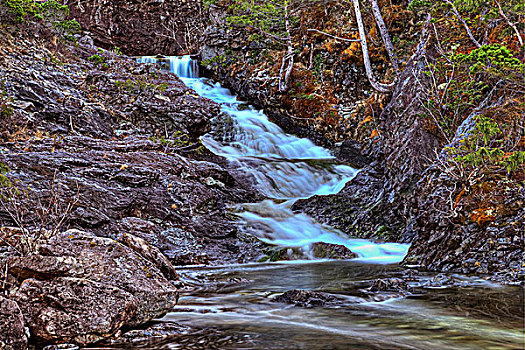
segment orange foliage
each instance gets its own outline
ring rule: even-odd
[[[469,216],[470,220],[477,223],[478,225],[482,225],[484,223],[494,221],[496,217],[495,214],[495,208],[491,207],[487,208],[480,208],[473,211],[471,213]]]

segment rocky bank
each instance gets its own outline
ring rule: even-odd
[[[180,285],[174,265],[231,263],[253,261],[259,254],[260,244],[253,238],[240,234],[228,209],[229,205],[260,200],[249,175],[239,173],[222,159],[208,152],[198,139],[210,129],[210,121],[220,113],[217,103],[199,97],[174,75],[161,71],[157,65],[136,63],[134,59],[117,52],[96,48],[90,36],[78,35],[71,42],[44,23],[28,22],[21,24],[11,23],[0,28],[0,116],[2,124],[0,154],[2,197],[0,212],[0,264],[2,268],[0,327],[2,349],[23,349],[29,340],[32,344],[71,343],[86,345],[120,334],[120,329],[137,327],[163,315],[177,303]]]

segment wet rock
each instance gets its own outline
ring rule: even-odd
[[[343,140],[340,145],[336,147],[334,152],[336,156],[339,160],[343,161],[353,167],[359,169],[364,167],[369,164],[370,164],[371,160],[363,155],[361,149],[363,147],[358,141],[352,140]]]
[[[304,212],[318,221],[358,237],[367,238],[374,238],[382,240],[407,242],[412,238],[413,232],[403,232],[403,223],[399,220],[398,210],[392,210],[392,205],[385,196],[384,170],[377,161],[359,171],[353,179],[346,184],[342,191],[335,195],[323,196],[314,196],[310,198],[296,201],[292,207],[294,211]]]
[[[311,248],[313,252],[315,258],[340,259],[350,259],[358,257],[356,254],[346,247],[342,245],[326,243],[323,242],[313,243]]]
[[[85,279],[66,277],[58,277],[51,280],[43,281],[32,279],[25,280],[20,287],[13,295],[13,299],[19,303],[32,336],[37,341],[50,343],[73,342],[77,344],[85,345],[96,342],[113,334],[121,327],[130,321],[137,309],[138,301],[133,295],[121,289],[105,283],[96,282]]]
[[[408,291],[410,288],[404,280],[400,278],[390,278],[386,279],[378,279],[374,280],[372,284],[368,289],[373,292],[386,291],[397,291],[395,292],[404,291]]]
[[[167,338],[171,338],[188,334],[191,330],[190,327],[177,324],[173,322],[164,322],[152,325],[144,329],[131,330],[116,336],[116,337],[103,342],[113,346],[118,345],[132,344],[136,345],[141,344],[150,344],[164,340]]]
[[[272,301],[277,302],[292,304],[296,306],[309,308],[314,307],[323,306],[333,304],[340,302],[340,300],[334,296],[326,293],[303,290],[290,290],[272,299]]]
[[[257,261],[261,262],[265,262],[269,261],[272,262],[292,260],[305,260],[310,259],[312,255],[306,250],[301,247],[286,247],[273,246],[264,248],[264,256]]]
[[[206,253],[204,252],[193,251],[182,248],[176,250],[166,251],[165,254],[175,266],[196,265],[204,265],[208,264],[210,260]]]
[[[0,295],[0,349],[13,350],[26,349],[28,341],[26,334],[24,317],[18,305],[15,301],[7,299]]]
[[[358,256],[349,249],[342,245],[333,244],[321,242],[317,242],[310,245],[308,249],[305,249],[301,247],[267,247],[264,250],[264,256],[257,261],[262,262],[270,261],[272,262],[290,260],[306,260],[314,258],[321,259],[351,259]]]

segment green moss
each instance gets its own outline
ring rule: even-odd
[[[87,59],[91,62],[92,62],[96,64],[101,64],[105,62],[106,60],[106,58],[101,56],[97,54],[94,54]]]
[[[515,150],[507,153],[502,147],[500,147],[502,132],[499,125],[491,118],[481,115],[475,117],[476,125],[467,137],[462,140],[460,146],[447,148],[448,153],[453,156],[455,161],[464,166],[471,167],[485,167],[491,165],[505,168],[509,174],[525,164],[525,151]]]

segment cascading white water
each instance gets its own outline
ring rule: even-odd
[[[167,70],[175,74],[180,77],[191,78],[199,78],[199,69],[198,62],[190,58],[192,57],[188,55],[186,56],[171,56],[167,57],[159,56],[143,56],[137,58],[137,62],[142,63],[159,63],[163,69]]]
[[[266,242],[287,247],[309,247],[312,243],[321,242],[344,245],[357,254],[360,260],[387,263],[399,262],[406,255],[409,245],[394,243],[377,243],[362,239],[348,239],[339,231],[320,225],[304,214],[294,214],[290,208],[295,200],[316,195],[326,195],[338,193],[356,174],[357,170],[347,166],[336,164],[334,158],[327,149],[314,145],[310,140],[287,134],[278,126],[270,122],[264,112],[241,102],[228,90],[206,78],[199,78],[197,62],[188,56],[163,58],[141,57],[138,62],[149,63],[159,62],[165,68],[178,75],[184,83],[202,97],[208,98],[220,104],[222,112],[229,117],[218,121],[216,130],[202,137],[203,144],[214,153],[225,157],[255,176],[260,191],[273,200],[267,200],[261,203],[244,205],[239,208],[239,214],[250,228],[250,232]]]

